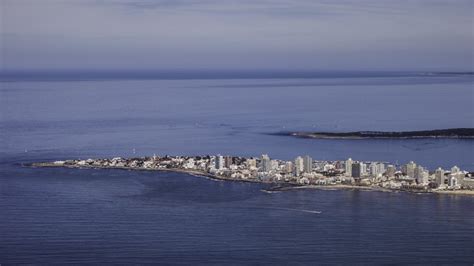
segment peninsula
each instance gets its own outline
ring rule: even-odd
[[[274,135],[292,136],[304,138],[325,139],[425,139],[429,138],[431,139],[435,138],[442,139],[474,139],[474,128],[454,128],[450,129],[427,130],[419,131],[365,131],[343,132],[287,132],[275,133]]]
[[[315,188],[366,189],[371,190],[421,192],[426,193],[450,193],[474,195],[474,182],[473,173],[463,171],[456,166],[448,170],[439,168],[432,172],[412,161],[400,167],[386,162],[366,161],[355,161],[350,158],[344,161],[322,161],[314,160],[309,156],[299,156],[293,161],[271,159],[266,153],[260,157],[247,157],[214,155],[196,156],[162,156],[144,157],[125,159],[125,158],[74,160],[34,163],[30,166],[37,167],[99,168],[116,169],[169,171],[180,172],[221,180],[233,181],[266,183],[276,185],[270,190],[286,190],[296,188]]]

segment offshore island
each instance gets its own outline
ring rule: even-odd
[[[169,171],[178,172],[220,180],[274,184],[267,192],[300,188],[319,188],[360,189],[386,191],[403,191],[421,193],[447,193],[469,195],[474,196],[474,173],[461,170],[458,166],[454,166],[447,171],[441,168],[431,171],[412,161],[404,165],[399,166],[385,162],[369,161],[357,161],[350,158],[344,161],[322,161],[314,160],[309,156],[298,156],[292,161],[272,159],[265,153],[260,157],[247,157],[214,155],[196,156],[159,156],[132,158],[127,159],[119,157],[108,159],[69,160],[49,162],[33,163],[33,167],[101,168],[112,169],[143,170]]]
[[[474,128],[452,128],[450,129],[424,130],[422,131],[394,131],[390,132],[384,131],[365,131],[343,132],[283,132],[272,134],[275,135],[291,136],[304,138],[323,139],[425,139],[429,138],[450,139],[474,139]]]

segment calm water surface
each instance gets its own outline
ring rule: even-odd
[[[306,153],[317,159],[336,159],[377,160],[403,163],[414,160],[432,169],[439,166],[447,168],[455,164],[466,170],[474,170],[474,141],[460,140],[312,140],[265,135],[286,130],[411,130],[474,126],[473,80],[470,76],[444,77],[401,77],[290,79],[37,81],[1,82],[0,95],[0,263],[144,263],[151,262],[174,263],[302,263],[455,263],[471,265],[474,261],[474,197],[352,191],[328,191],[308,190],[269,194],[261,191],[265,185],[221,182],[175,173],[138,172],[114,170],[40,169],[22,167],[24,163],[54,159],[167,154],[229,154],[253,156],[268,152],[274,158],[289,159]],[[304,210],[323,212],[318,215]]]

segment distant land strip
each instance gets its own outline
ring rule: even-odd
[[[423,130],[424,131],[365,131],[343,132],[285,132],[271,133],[271,135],[288,136],[317,139],[428,139],[426,138],[435,139],[474,139],[474,128],[453,128],[451,129]]]

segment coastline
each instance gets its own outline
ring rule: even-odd
[[[400,190],[387,189],[382,187],[366,186],[349,185],[341,184],[336,184],[334,185],[302,185],[291,187],[285,187],[277,190],[280,191],[290,190],[307,189],[328,190],[359,190],[369,191],[390,192],[395,192]]]
[[[63,168],[86,169],[99,169],[143,171],[154,171],[182,173],[198,177],[201,177],[216,181],[238,182],[268,184],[273,184],[278,186],[261,190],[268,193],[277,192],[292,191],[302,189],[331,190],[358,190],[384,192],[405,192],[417,194],[430,194],[464,196],[474,196],[474,190],[436,190],[420,191],[404,189],[393,189],[374,186],[349,185],[343,184],[319,185],[306,185],[290,182],[266,182],[261,180],[229,178],[202,171],[190,169],[172,168],[144,168],[138,167],[116,166],[78,165],[60,165],[48,162],[41,162],[39,163],[33,163],[26,165],[30,167],[49,168]]]
[[[417,139],[455,139],[470,140],[474,139],[474,136],[463,137],[457,136],[425,136],[407,137],[373,136],[334,136],[322,135],[310,133],[291,133],[287,135],[300,138],[313,139],[319,139],[342,140],[357,140],[380,139],[386,139],[384,140],[391,139],[408,140]]]
[[[439,194],[459,196],[474,196],[474,190],[440,190],[420,191],[400,189],[392,189],[380,187],[372,186],[365,186],[349,185],[337,184],[335,185],[303,185],[291,186],[280,188],[273,190],[268,191],[287,191],[304,189],[325,190],[358,190],[365,191],[388,192],[393,193],[404,192],[416,194]]]
[[[244,182],[253,183],[257,183],[272,184],[272,182],[265,182],[257,180],[245,179],[239,179],[229,178],[211,174],[207,172],[196,170],[191,169],[171,168],[144,168],[138,167],[116,166],[107,166],[75,165],[59,165],[52,163],[44,162],[39,163],[32,163],[25,166],[44,168],[61,168],[84,169],[107,169],[141,171],[148,171],[169,172],[182,173],[198,177],[202,177],[210,179],[216,181]]]
[[[442,194],[456,195],[469,196],[474,196],[474,191],[472,190],[435,190],[437,191],[433,191],[433,193]]]
[[[412,139],[465,139],[470,140],[474,139],[474,128],[452,128],[448,129],[425,130],[419,131],[364,131],[342,132],[309,132],[305,131],[273,133],[272,135],[289,136],[301,138],[320,139],[339,139],[343,140],[376,139],[399,139],[403,140]]]

